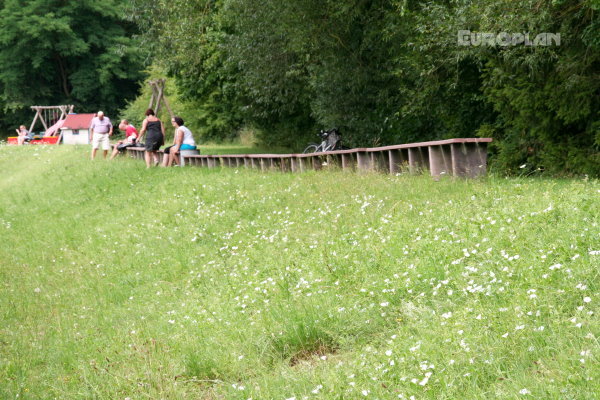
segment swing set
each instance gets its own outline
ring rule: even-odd
[[[31,106],[31,109],[35,111],[35,115],[28,131],[34,138],[28,143],[35,144],[56,144],[60,143],[62,133],[60,129],[62,126],[68,114],[73,113],[74,105],[60,105],[58,106]],[[44,129],[45,130],[38,135],[34,135],[33,131],[39,119]],[[8,144],[17,144],[17,137],[8,137]]]

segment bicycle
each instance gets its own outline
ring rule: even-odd
[[[321,130],[319,134],[322,140],[320,144],[315,143],[311,143],[304,149],[303,154],[315,153],[322,152],[338,150],[342,148],[341,143],[341,136],[337,128],[335,128],[328,131]]]

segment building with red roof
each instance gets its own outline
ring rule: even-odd
[[[69,114],[63,123],[61,128],[62,136],[62,144],[90,144],[89,139],[90,127],[92,120],[96,115],[94,112],[89,114]]]

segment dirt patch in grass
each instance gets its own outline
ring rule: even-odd
[[[304,349],[297,352],[291,357],[289,361],[289,365],[293,367],[302,364],[314,364],[315,359],[323,357],[328,357],[337,353],[337,349],[334,347],[322,344],[319,344],[318,346],[312,349]]]

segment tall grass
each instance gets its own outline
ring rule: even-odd
[[[594,399],[598,392],[598,266],[600,259],[600,184],[596,181],[519,179],[443,180],[436,182],[425,176],[355,174],[332,171],[299,174],[263,173],[250,170],[183,168],[146,170],[142,162],[128,159],[89,161],[87,147],[0,147],[0,398],[195,399],[317,399],[392,398],[411,399],[565,398]]]

